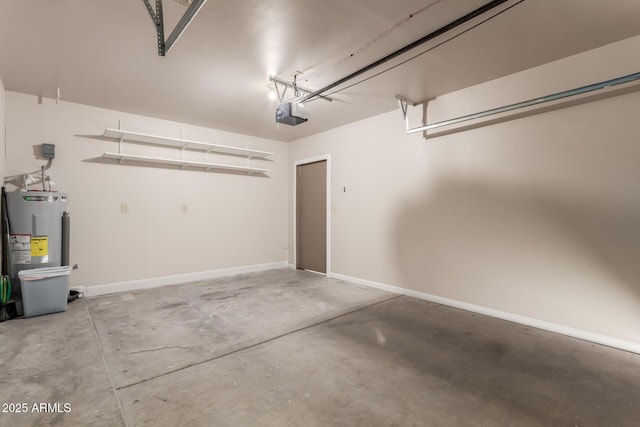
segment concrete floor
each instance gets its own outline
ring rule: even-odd
[[[65,313],[0,323],[0,403],[27,403],[28,413],[0,413],[0,426],[68,425],[139,426],[298,426],[637,426],[640,415],[640,356],[431,303],[350,284],[299,271],[280,270],[86,299],[71,303]],[[71,412],[31,412],[34,403],[70,403]]]

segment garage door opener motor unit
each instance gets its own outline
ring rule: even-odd
[[[307,105],[300,102],[284,102],[277,106],[276,113],[276,122],[294,126],[308,121],[309,115],[309,109]]]

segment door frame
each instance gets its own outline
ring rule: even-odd
[[[324,154],[319,156],[294,161],[293,168],[293,255],[293,269],[297,268],[297,167],[301,165],[323,161],[326,161],[326,211],[325,215],[326,219],[326,271],[325,275],[329,278],[331,271],[331,154]]]

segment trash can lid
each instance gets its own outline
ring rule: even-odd
[[[40,280],[45,279],[51,277],[56,277],[60,276],[69,275],[71,270],[71,266],[63,266],[59,267],[49,267],[32,269],[22,270],[18,272],[19,279],[28,281],[29,280]]]

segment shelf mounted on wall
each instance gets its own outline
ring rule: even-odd
[[[188,167],[209,171],[221,171],[244,172],[251,174],[267,174],[271,170],[261,168],[186,160],[181,157],[185,149],[199,151],[207,153],[215,153],[245,157],[249,159],[253,158],[266,159],[274,154],[270,152],[189,140],[179,139],[128,131],[117,129],[106,128],[103,134],[104,137],[119,140],[119,149],[117,153],[105,152],[102,156],[103,158],[119,160],[122,165],[124,161],[132,161],[146,163],[161,164],[173,166],[179,166],[184,169]],[[122,146],[125,140],[139,143],[172,147],[180,150],[181,158],[175,159],[125,154]]]

